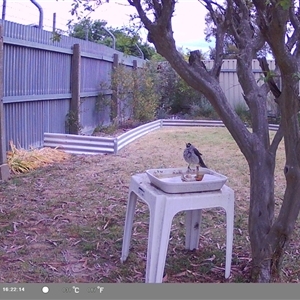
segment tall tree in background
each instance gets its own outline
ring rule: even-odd
[[[94,42],[98,42],[100,43],[104,41],[108,36],[108,35],[104,28],[107,24],[107,22],[103,20],[96,20],[94,21],[89,18],[84,18],[77,23],[69,25],[69,35],[76,38],[88,40]]]
[[[141,57],[141,50],[143,53],[143,57],[146,59],[150,59],[156,52],[154,48],[146,42],[144,43],[141,42],[141,38],[135,31],[125,27],[121,28],[116,28],[108,27],[106,21],[102,20],[93,20],[89,18],[85,18],[74,24],[69,24],[69,35],[76,38],[88,40],[93,42],[103,44],[110,47],[113,47],[113,40],[108,31],[112,33],[116,39],[116,43],[115,45],[117,50],[125,53],[126,54]]]
[[[217,2],[209,0],[198,0],[204,5],[211,17],[215,29],[214,34],[215,42],[214,65],[211,70],[207,69],[202,61],[198,51],[191,52],[188,63],[177,49],[172,30],[172,19],[176,6],[176,0],[128,0],[129,5],[134,6],[141,21],[148,32],[148,40],[155,45],[158,53],[165,57],[180,76],[192,87],[202,93],[210,102],[233,137],[248,162],[250,174],[249,232],[252,256],[252,280],[258,282],[268,282],[280,280],[281,262],[300,210],[300,143],[298,114],[299,106],[299,90],[300,18],[299,3],[295,6],[296,0],[225,0],[222,5]],[[228,35],[237,50],[237,73],[244,97],[251,114],[252,131],[249,131],[231,106],[219,83],[219,76]],[[277,147],[284,137],[286,161],[283,171],[286,179],[286,187],[279,214],[275,216],[274,173]],[[270,88],[273,93],[281,114],[281,123],[273,139],[270,138],[267,117],[267,94]],[[268,44],[280,70],[282,88],[280,91],[270,74],[265,57],[260,56],[265,43]],[[252,69],[252,58],[259,58],[266,76],[265,83],[261,85],[256,81]],[[199,10],[204,8],[199,5]]]

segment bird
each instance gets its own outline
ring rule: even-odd
[[[190,170],[190,164],[199,165],[204,168],[208,168],[204,162],[201,156],[202,155],[196,147],[195,147],[190,143],[186,143],[186,148],[184,149],[183,156],[185,160],[189,165],[188,166],[188,170]]]

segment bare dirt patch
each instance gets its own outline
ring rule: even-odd
[[[249,200],[249,171],[245,160],[225,128],[165,128],[148,134],[122,149],[118,155],[97,155],[93,156],[73,155],[67,160],[34,170],[22,175],[13,175],[9,181],[0,183],[0,282],[144,282],[146,259],[148,220],[148,208],[142,203],[138,203],[129,258],[124,264],[120,263],[121,248],[129,182],[131,175],[153,168],[179,167],[187,166],[182,157],[185,142],[190,142],[199,148],[208,167],[229,177],[228,185],[234,189],[236,194],[235,217],[235,231],[231,279],[224,280],[225,244],[225,213],[219,209],[204,211],[199,250],[190,251],[184,250],[184,214],[179,214],[175,217],[172,228],[165,271],[164,282],[247,282],[249,278],[249,239],[247,229],[247,216]],[[299,282],[299,231],[297,227],[287,251],[283,267],[284,281],[291,282]],[[276,191],[278,207],[281,202],[284,189],[284,179],[281,171],[284,164],[283,145],[280,145],[276,175]]]

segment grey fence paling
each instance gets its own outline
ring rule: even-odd
[[[192,120],[170,119],[162,119],[164,120],[159,120],[148,123],[135,128],[117,137],[108,137],[86,136],[62,134],[46,133],[44,135],[44,147],[50,147],[57,148],[73,154],[116,154],[124,147],[135,140],[149,133],[162,127],[176,126],[177,127],[189,127],[193,126],[210,127],[225,127],[222,121],[200,120]],[[278,128],[278,125],[270,124],[269,129],[275,132]]]

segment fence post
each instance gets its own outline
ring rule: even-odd
[[[137,98],[139,81],[138,76],[138,67],[137,60],[133,60],[133,66],[132,68],[134,73],[133,74],[133,89],[131,107],[132,116],[130,116],[134,119],[138,119],[140,117],[136,115],[138,110],[137,108],[139,99]]]
[[[73,47],[72,65],[71,70],[71,94],[70,111],[68,117],[68,121],[70,134],[79,134],[80,132],[80,112],[79,114],[80,108],[80,87],[81,65],[81,60],[80,45],[78,44],[74,44]]]
[[[3,65],[3,27],[4,26],[0,25],[0,180],[7,180],[9,177],[9,168],[7,164],[6,149],[6,138],[5,129],[4,110],[3,98],[4,94],[3,75],[4,68]]]
[[[113,81],[112,79],[112,89],[111,113],[112,120],[113,122],[118,121],[119,113],[119,103],[117,93],[117,88],[118,90],[117,84],[114,79]],[[119,55],[115,53],[113,56],[112,75],[112,77],[114,77],[114,73],[119,64]]]
[[[136,70],[138,66],[137,61],[138,60],[133,60],[133,69]]]

